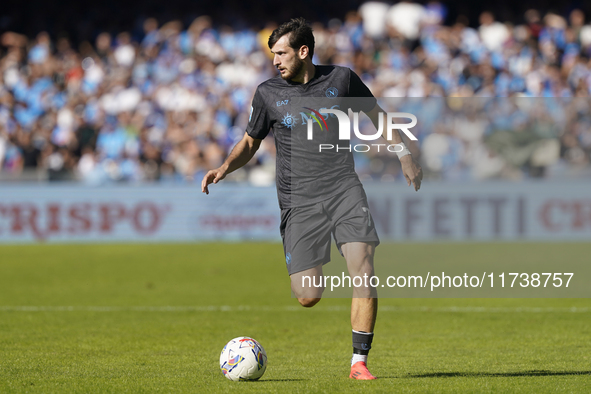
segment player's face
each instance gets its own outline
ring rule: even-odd
[[[288,80],[294,79],[297,75],[301,73],[304,68],[305,64],[304,60],[300,58],[299,54],[293,48],[289,46],[289,39],[288,35],[284,35],[279,39],[271,49],[271,50],[274,55],[273,64],[280,72],[283,79]]]

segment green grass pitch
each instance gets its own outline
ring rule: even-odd
[[[157,392],[376,392],[591,392],[591,301],[587,299],[381,299],[374,345],[369,358],[370,370],[380,379],[367,382],[348,380],[351,343],[348,299],[325,299],[312,309],[301,308],[291,296],[280,244],[240,243],[234,244],[98,245],[28,245],[0,247],[0,392],[152,393]],[[231,382],[224,378],[218,366],[219,354],[226,341],[238,336],[253,336],[265,347],[268,355],[268,370],[259,382]],[[498,244],[399,244],[394,246],[401,263],[456,252],[458,259],[473,259],[482,253],[494,256],[500,249]],[[502,244],[505,255],[508,248],[515,253],[537,254],[542,259],[557,252],[565,258],[591,255],[591,244]],[[341,256],[330,264],[343,264]]]

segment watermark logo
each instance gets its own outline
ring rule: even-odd
[[[393,113],[379,113],[379,125],[375,134],[362,134],[359,130],[359,113],[351,111],[353,116],[352,128],[349,115],[333,106],[332,108],[322,108],[316,111],[310,108],[303,107],[311,112],[312,116],[306,119],[307,127],[307,140],[313,140],[313,127],[314,121],[320,125],[322,130],[319,118],[329,130],[325,121],[329,115],[337,118],[339,127],[339,140],[346,141],[351,141],[351,127],[354,134],[359,140],[366,141],[377,141],[386,131],[386,139],[391,142],[393,131],[398,130],[402,131],[410,140],[416,141],[417,139],[409,129],[417,125],[417,117],[410,113],[397,112]],[[349,147],[336,146],[333,144],[319,144],[319,152],[326,150],[344,150],[360,152],[366,152],[370,150],[372,146],[376,147],[379,153],[381,147],[385,146],[389,152],[400,152],[404,149],[402,145],[370,144],[361,144],[349,145]],[[396,123],[396,119],[406,119],[411,121],[406,123]]]

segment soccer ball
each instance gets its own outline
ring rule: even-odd
[[[224,347],[220,356],[220,367],[223,373],[229,380],[236,381],[243,381],[258,380],[264,373],[266,369],[267,359],[266,353],[262,346],[254,339],[249,337],[237,337],[228,342]]]

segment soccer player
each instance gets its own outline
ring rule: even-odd
[[[281,74],[259,85],[253,99],[249,123],[244,136],[220,167],[209,171],[202,180],[202,191],[209,194],[208,185],[219,182],[228,174],[245,165],[253,156],[268,133],[273,130],[277,152],[277,187],[281,216],[280,228],[292,290],[302,306],[311,308],[320,301],[324,287],[304,286],[303,277],[318,278],[317,284],[322,276],[322,266],[330,261],[331,233],[341,253],[345,258],[350,276],[374,275],[373,258],[379,239],[369,212],[366,196],[355,170],[351,151],[326,152],[321,155],[311,151],[309,155],[291,146],[297,137],[295,126],[298,122],[289,103],[294,98],[311,98],[364,97],[374,101],[374,105],[366,113],[377,128],[379,123],[379,107],[370,91],[353,71],[345,67],[313,65],[312,60],[314,49],[314,37],[311,29],[302,17],[283,24],[272,32],[268,42],[269,47],[274,55],[273,64]],[[368,380],[376,378],[367,370],[367,356],[371,347],[377,311],[377,297],[375,288],[354,287],[351,310],[353,353],[350,378]],[[408,184],[419,190],[422,178],[422,171],[406,148],[399,156],[403,173]],[[400,133],[393,133],[392,143],[402,144]],[[295,162],[307,168],[292,168]]]

